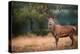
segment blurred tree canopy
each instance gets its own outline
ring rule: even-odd
[[[10,1],[11,9],[10,7],[11,11],[11,16],[12,30],[12,34],[19,34],[23,33],[21,34],[29,32],[34,33],[40,35],[44,35],[48,33],[48,23],[47,16],[56,16],[56,21],[55,19],[56,23],[58,23],[64,25],[68,24],[71,25],[77,25],[78,21],[77,23],[78,19],[78,15],[77,17],[78,13],[77,9],[78,11],[78,6],[76,5],[69,5],[55,4],[41,3],[27,2],[12,1],[11,3]]]
[[[12,19],[12,33],[14,33],[15,34],[19,32],[20,33],[20,30],[22,32],[22,30],[27,30],[23,32],[33,32],[34,33],[34,32],[38,32],[38,34],[41,33],[41,31],[45,31],[47,29],[47,24],[45,25],[46,22],[47,22],[46,16],[48,15],[48,5],[47,4],[39,3],[38,5],[37,3],[25,3],[25,2],[11,2],[11,16],[12,18],[11,19]],[[25,29],[24,27],[26,27]],[[23,29],[21,30],[21,29]],[[36,26],[36,27],[35,26]]]

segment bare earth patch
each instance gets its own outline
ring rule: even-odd
[[[38,51],[52,50],[65,49],[71,49],[72,48],[71,45],[72,41],[69,37],[61,38],[60,38],[58,42],[58,46],[56,48],[56,44],[54,43],[56,43],[55,39],[51,33],[47,34],[49,35],[43,37],[41,36],[34,36],[30,37],[24,36],[25,37],[21,36],[16,38],[13,38],[11,42],[12,52],[25,52]],[[77,48],[77,36],[74,36],[75,40],[75,45],[72,47]]]

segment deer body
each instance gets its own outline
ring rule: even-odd
[[[75,31],[75,27],[70,25],[63,25],[55,24],[54,20],[52,19],[54,18],[49,18],[48,21],[48,28],[54,36],[56,41],[56,47],[59,39],[59,38],[66,37],[70,37],[70,38],[72,41],[72,46],[74,41],[73,35]]]

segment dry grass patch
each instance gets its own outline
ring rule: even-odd
[[[61,38],[59,40],[57,48],[56,47],[56,43],[55,45],[56,42],[54,37],[53,37],[51,33],[47,34],[49,35],[43,37],[41,36],[37,36],[33,35],[32,37],[30,36],[31,37],[24,36],[20,36],[12,39],[12,44],[11,42],[12,46],[12,52],[23,52],[36,51],[41,51],[50,50],[63,49],[67,49],[68,47],[68,49],[72,46],[70,46],[72,42],[70,38],[69,37]],[[75,40],[76,40],[78,39],[76,38],[77,36],[75,36]],[[76,41],[76,42],[77,42],[78,41]],[[76,45],[75,44],[75,46],[76,46]]]

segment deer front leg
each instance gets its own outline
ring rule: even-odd
[[[56,46],[57,48],[58,44],[59,37],[56,37]]]
[[[58,45],[59,36],[55,35],[56,45],[56,49]]]

